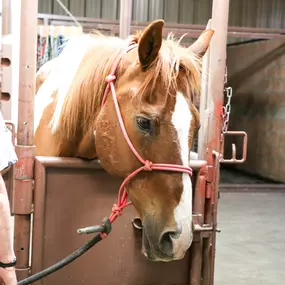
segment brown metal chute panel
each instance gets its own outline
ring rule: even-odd
[[[91,236],[81,236],[75,231],[79,228],[100,223],[104,216],[109,216],[112,205],[116,202],[117,194],[121,181],[107,174],[98,164],[86,162],[78,159],[37,157],[35,165],[35,197],[32,257],[32,275],[59,261],[91,239]],[[128,284],[132,285],[189,284],[190,260],[190,254],[187,254],[183,260],[169,263],[156,263],[148,261],[141,255],[141,231],[134,228],[131,222],[137,215],[133,206],[125,209],[123,215],[114,223],[112,234],[78,259],[60,270],[34,284],[51,285],[60,285],[64,284],[73,285],[85,284],[96,285]]]

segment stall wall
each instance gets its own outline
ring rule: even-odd
[[[236,167],[247,172],[278,181],[285,182],[285,78],[285,42],[278,40],[265,40],[244,44],[228,46],[227,62],[228,66],[229,84],[233,87],[232,108],[229,130],[245,130],[248,134],[248,156],[246,162]]]

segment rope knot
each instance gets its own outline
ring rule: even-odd
[[[144,170],[147,171],[152,171],[152,167],[153,163],[151,161],[147,160],[145,161]]]
[[[121,216],[122,214],[122,209],[120,207],[119,208],[117,204],[114,204],[112,210],[113,213],[117,216]]]
[[[115,75],[111,75],[111,74],[106,77],[106,82],[109,83],[115,80],[116,78],[116,76]]]

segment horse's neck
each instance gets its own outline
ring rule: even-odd
[[[83,138],[79,144],[77,150],[76,156],[81,158],[92,159],[96,158],[97,156],[95,146],[95,139],[94,132],[95,131],[91,130],[86,134],[85,134]]]

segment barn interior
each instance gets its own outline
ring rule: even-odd
[[[285,279],[283,267],[285,263],[285,245],[283,239],[285,232],[281,219],[285,214],[285,142],[285,2],[281,0],[230,0],[229,7],[226,66],[227,70],[225,89],[232,92],[230,100],[226,91],[224,95],[224,107],[229,101],[230,107],[228,131],[243,131],[247,133],[246,162],[235,164],[231,162],[221,163],[219,188],[220,196],[218,206],[218,225],[221,230],[217,235],[217,242],[215,268],[215,284],[224,285],[258,285],[263,284],[270,285],[283,284]],[[131,13],[124,15],[121,8],[128,1],[118,0],[38,0],[37,69],[46,62],[59,54],[61,45],[69,38],[96,29],[108,34],[120,36],[122,24],[121,18],[125,16],[125,25],[129,25],[129,32],[133,32],[145,26],[149,22],[158,18],[165,19],[166,31],[172,32],[179,37],[186,33],[182,43],[187,46],[192,43],[206,26],[212,14],[212,0],[131,0]],[[19,75],[15,72],[12,88],[8,93],[14,94],[2,102],[0,107],[5,119],[15,121],[18,106],[17,95],[19,88],[17,81]],[[225,140],[224,159],[232,159],[234,143],[237,159],[242,159],[245,154],[242,137],[228,135]],[[19,35],[21,22],[1,15],[2,35]],[[12,1],[2,0],[3,9],[12,9],[15,15],[20,13],[16,0]],[[11,52],[15,58],[12,68],[16,70],[19,63],[16,56],[20,49],[19,42],[13,42],[13,49],[5,52]],[[199,135],[192,149],[199,154]],[[6,37],[1,46],[9,46],[11,38]],[[200,109],[200,99],[196,97],[196,107]]]

